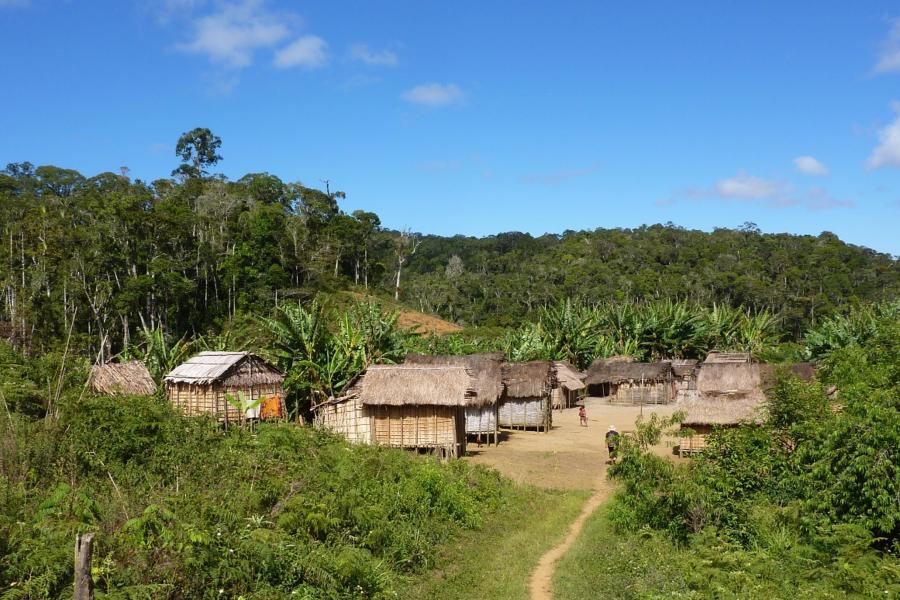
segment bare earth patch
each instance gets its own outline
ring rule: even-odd
[[[673,405],[636,407],[610,405],[597,398],[588,398],[585,402],[588,418],[588,427],[580,427],[577,408],[554,411],[551,431],[547,433],[515,431],[506,433],[499,446],[469,446],[466,460],[493,467],[515,481],[546,488],[592,490],[592,494],[560,543],[544,554],[531,575],[529,585],[532,600],[549,600],[553,598],[551,584],[556,564],[577,538],[587,518],[608,496],[612,489],[607,479],[607,449],[605,443],[605,434],[609,425],[615,425],[619,432],[626,433],[634,429],[634,421],[642,413],[647,416],[654,412],[663,416],[671,415],[675,410]],[[656,449],[658,454],[671,456],[674,439],[664,440]]]

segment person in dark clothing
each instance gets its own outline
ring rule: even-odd
[[[617,451],[620,435],[614,425],[610,425],[606,434],[606,442],[609,454],[609,463],[614,463],[617,457]]]

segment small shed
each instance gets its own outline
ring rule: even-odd
[[[391,447],[432,450],[446,457],[463,456],[466,447],[465,406],[476,404],[477,385],[469,370],[461,366],[404,364],[400,365],[373,365],[351,381],[338,398],[334,398],[314,408],[316,424],[346,436],[350,440],[359,443],[374,443]]]
[[[651,363],[595,361],[589,369],[585,381],[592,396],[606,397],[610,403],[638,405],[643,404],[668,404],[675,399],[675,391],[672,367],[671,362],[663,361]]]
[[[167,399],[187,415],[211,415],[218,420],[227,423],[239,423],[249,419],[280,417],[285,415],[283,384],[284,375],[278,368],[256,355],[246,352],[207,351],[197,354],[164,376]]]
[[[588,368],[582,380],[586,383],[587,396],[604,397],[609,395],[610,387],[608,383],[594,384],[592,386],[588,380],[591,374],[603,369],[606,365],[616,363],[627,363],[636,362],[635,357],[619,355],[608,357],[600,357],[594,360]]]
[[[683,438],[680,445],[680,452],[683,456],[703,450],[707,445],[707,436],[714,429],[720,427],[733,427],[746,422],[757,423],[762,421],[766,397],[763,389],[760,364],[736,362],[723,362],[703,363],[697,374],[697,390],[686,392],[681,396],[677,409],[685,412],[686,416],[680,427],[693,431],[692,436]]]
[[[443,355],[437,356],[413,354],[408,354],[404,364],[459,366],[467,368],[473,375],[476,385],[476,396],[465,408],[465,430],[467,435],[474,435],[480,440],[483,434],[489,442],[492,436],[494,443],[498,444],[499,436],[498,410],[504,389],[501,366],[505,359],[504,353],[484,353],[468,355]]]
[[[567,361],[554,361],[554,366],[557,385],[552,389],[551,399],[552,409],[559,409],[569,408],[575,405],[582,392],[586,387],[582,379],[585,376]]]
[[[156,383],[143,363],[139,361],[132,361],[124,363],[117,363],[95,364],[91,368],[88,384],[94,392],[101,395],[118,396],[150,396],[156,393],[157,387]]]
[[[504,363],[503,368],[503,377],[506,393],[499,409],[499,427],[518,429],[528,429],[532,428],[548,433],[552,424],[552,413],[550,403],[550,396],[555,383],[555,374],[552,361],[533,361],[524,363]]]

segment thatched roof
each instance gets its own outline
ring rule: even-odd
[[[605,361],[596,361],[589,367],[585,381],[589,385],[606,383],[619,384],[628,381],[643,381],[647,382],[666,381],[672,379],[672,366],[670,362],[666,361],[651,363],[623,362],[613,362]]]
[[[556,373],[556,378],[560,386],[572,391],[577,390],[584,389],[585,385],[582,379],[582,374],[574,368],[571,364],[566,361],[555,361],[554,366]]]
[[[763,389],[768,390],[772,388],[776,384],[779,373],[783,372],[794,376],[807,382],[815,380],[816,369],[814,364],[806,362],[780,365],[774,364],[759,364],[760,376]]]
[[[673,359],[671,362],[673,373],[676,377],[683,377],[691,375],[694,375],[697,369],[698,361],[697,359]]]
[[[425,365],[461,366],[467,368],[472,374],[476,382],[477,401],[481,404],[496,402],[503,394],[503,385],[501,365],[505,358],[503,353],[486,353],[467,355],[441,355],[437,356],[413,354],[407,354],[404,364]]]
[[[194,356],[167,374],[164,378],[165,383],[183,383],[197,385],[208,385],[214,382],[220,382],[228,386],[237,386],[278,384],[284,380],[284,375],[280,370],[256,355],[246,352],[205,351]]]
[[[415,405],[460,406],[476,403],[476,382],[467,368],[460,366],[434,365],[373,365],[353,381],[339,400],[357,397],[366,405],[381,405],[392,406]]]
[[[92,366],[89,378],[89,384],[96,393],[107,395],[153,395],[156,391],[157,386],[144,364],[138,361],[123,363],[109,363]]]
[[[712,351],[707,354],[704,364],[719,363],[747,363],[751,362],[751,357],[750,353],[742,352],[726,352]]]
[[[503,380],[506,387],[506,398],[532,398],[546,396],[555,384],[554,370],[550,361],[534,361],[523,363],[503,363]]]
[[[746,421],[759,422],[762,418],[762,411],[766,398],[763,390],[760,365],[747,362],[702,363],[697,374],[697,390],[686,393],[676,408],[688,413],[683,425],[731,425]]]
[[[715,395],[699,392],[688,395],[678,404],[677,409],[685,412],[686,416],[682,424],[686,426],[697,425],[734,425],[744,422],[760,423],[764,417],[765,397],[761,390],[745,392],[738,392],[720,395]]]
[[[701,391],[716,394],[724,394],[730,392],[740,391],[761,390],[760,365],[751,363],[704,363],[699,369],[697,377],[697,389]]]

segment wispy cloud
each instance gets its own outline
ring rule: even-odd
[[[900,167],[900,102],[892,102],[892,109],[898,114],[894,121],[877,132],[879,143],[868,158],[866,164],[871,169],[875,169],[887,166],[896,167]]]
[[[533,184],[555,185],[570,180],[590,175],[598,171],[602,167],[598,162],[585,167],[579,168],[565,169],[553,172],[541,174],[531,174],[520,177],[524,183]]]
[[[460,87],[452,83],[447,84],[431,83],[416,86],[406,91],[402,94],[402,98],[408,102],[424,106],[435,108],[461,104],[465,101],[466,95]]]
[[[192,23],[192,34],[189,40],[175,46],[178,50],[207,56],[215,64],[234,69],[244,68],[252,64],[254,53],[260,49],[273,47],[290,35],[289,29],[282,18],[266,10],[261,0],[245,0],[241,2],[221,5],[217,12],[194,19]]]
[[[433,160],[435,161],[430,161],[417,165],[418,170],[427,172],[436,173],[459,170],[461,163],[457,160]]]
[[[359,43],[351,46],[349,53],[350,59],[372,66],[395,66],[399,63],[398,56],[394,52],[389,50],[373,51],[365,44]]]
[[[811,156],[799,156],[793,160],[796,170],[804,174],[818,176],[824,176],[829,174],[829,169],[817,159]]]
[[[839,208],[853,208],[857,205],[852,201],[835,198],[829,195],[825,189],[820,187],[812,187],[809,191],[806,205],[810,210],[817,211],[834,209]]]
[[[326,42],[320,37],[313,35],[306,35],[296,40],[287,46],[279,50],[275,55],[273,63],[278,68],[302,67],[307,68],[318,68],[327,64],[328,59]]]
[[[856,205],[853,201],[831,197],[823,187],[812,187],[805,193],[795,193],[790,184],[780,180],[760,178],[740,172],[736,176],[719,180],[709,187],[698,187],[685,189],[680,195],[693,200],[739,202],[777,208],[784,208],[802,206],[812,211],[817,211],[841,208],[851,208]],[[656,202],[656,206],[669,206],[677,202],[675,197],[661,199]]]
[[[900,72],[900,17],[888,20],[891,26],[886,38],[881,44],[880,52],[878,61],[873,69],[875,73],[885,73]]]
[[[788,196],[791,190],[789,184],[781,181],[761,178],[749,175],[744,172],[739,172],[736,176],[718,180],[713,186],[706,188],[690,188],[685,192],[689,197],[698,198],[718,198],[727,200],[750,201],[766,201],[785,206],[795,203]]]

